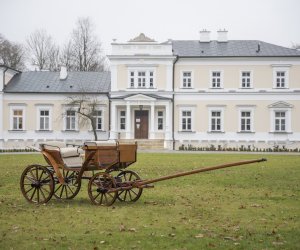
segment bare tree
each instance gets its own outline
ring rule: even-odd
[[[45,30],[36,30],[35,32],[31,34],[27,40],[27,45],[29,53],[29,57],[30,57],[33,65],[37,65],[38,66],[40,70],[46,69],[51,70],[56,70],[57,65],[55,65],[58,60],[58,48],[53,41],[51,36],[47,34]]]
[[[10,42],[10,41],[6,39],[0,34],[0,63],[15,69],[21,70],[25,69],[25,61],[24,50],[22,46],[22,45],[16,43]]]
[[[101,104],[99,99],[95,96],[86,95],[84,93],[76,96],[69,96],[66,105],[71,108],[67,109],[67,110],[74,111],[79,115],[79,121],[80,125],[84,126],[86,125],[90,125],[92,129],[94,137],[94,140],[97,141],[98,139],[97,130],[99,130],[98,123],[97,119],[101,119],[99,115],[98,114],[99,110],[98,109],[99,104]],[[102,122],[101,120],[101,125],[103,126]]]
[[[97,38],[94,33],[94,26],[89,18],[79,18],[77,22],[76,27],[73,31],[69,42],[64,48],[62,58],[68,63],[71,70],[82,71],[103,71],[105,66],[105,57],[102,52],[101,47],[101,43]]]
[[[64,45],[61,51],[59,60],[61,65],[62,65],[66,66],[68,71],[72,71],[73,70],[72,53],[72,44],[70,40],[69,42]]]

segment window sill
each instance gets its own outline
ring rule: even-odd
[[[181,130],[183,131],[178,131],[178,133],[196,133],[196,131],[188,130]]]
[[[108,132],[104,130],[96,130],[97,134],[99,131],[100,133],[103,132]],[[92,133],[94,131],[92,130],[88,130],[88,132]]]
[[[281,131],[275,131],[271,132],[268,133],[272,134],[293,134],[293,132]]]
[[[54,131],[52,130],[35,130],[35,132],[40,133],[51,133]]]
[[[8,132],[19,133],[25,133],[28,131],[24,130],[8,130]]]
[[[247,90],[251,90],[255,88],[251,87],[240,87],[239,89],[243,90],[243,89]]]
[[[239,131],[236,133],[243,134],[255,134],[255,132],[253,131]]]
[[[206,133],[217,134],[222,134],[226,132],[222,131],[209,131]]]
[[[74,132],[79,133],[81,131],[77,130],[63,130],[60,132],[65,132],[69,133],[70,131],[70,133]]]
[[[210,87],[209,89],[211,90],[216,89],[221,90],[225,88],[222,87]]]
[[[187,89],[190,90],[195,88],[192,87],[180,87],[180,89]]]
[[[281,90],[286,89],[290,89],[287,87],[273,87],[272,89],[276,90],[277,89]]]

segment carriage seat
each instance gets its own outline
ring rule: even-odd
[[[83,156],[84,152],[80,147],[74,147],[76,146],[70,147],[68,147],[64,142],[58,141],[49,141],[44,144],[43,144],[45,149],[51,150],[55,150],[59,151],[63,162],[67,167],[81,167],[83,163],[83,159],[82,154]]]

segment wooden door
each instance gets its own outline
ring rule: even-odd
[[[138,139],[148,139],[148,111],[146,111],[136,110],[135,113],[135,122],[134,120],[135,126],[135,138]]]

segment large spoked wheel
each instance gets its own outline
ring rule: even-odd
[[[80,181],[76,183],[77,178],[78,174],[76,171],[72,171],[64,170],[64,168],[61,172],[65,182],[65,184],[61,184],[55,174],[54,172],[54,176],[55,184],[54,196],[58,199],[72,199],[77,195],[80,190],[81,186],[81,181]]]
[[[110,175],[106,173],[96,173],[90,180],[88,186],[88,194],[92,203],[96,205],[108,206],[112,205],[115,201],[117,197],[117,192],[108,192],[112,189],[116,188],[115,182],[113,177]]]
[[[20,183],[21,190],[24,197],[30,202],[39,204],[46,203],[50,200],[54,192],[54,179],[50,171],[45,167],[38,165],[29,165],[23,172],[21,176]]]
[[[142,188],[131,188],[133,189],[119,191],[117,199],[123,202],[126,201],[135,202],[139,199],[142,194],[143,190]],[[117,175],[117,182],[118,180],[117,186],[122,186],[122,184],[126,186],[126,182],[132,182],[141,179],[139,175],[135,172],[130,170],[126,170],[124,171],[123,171]]]

